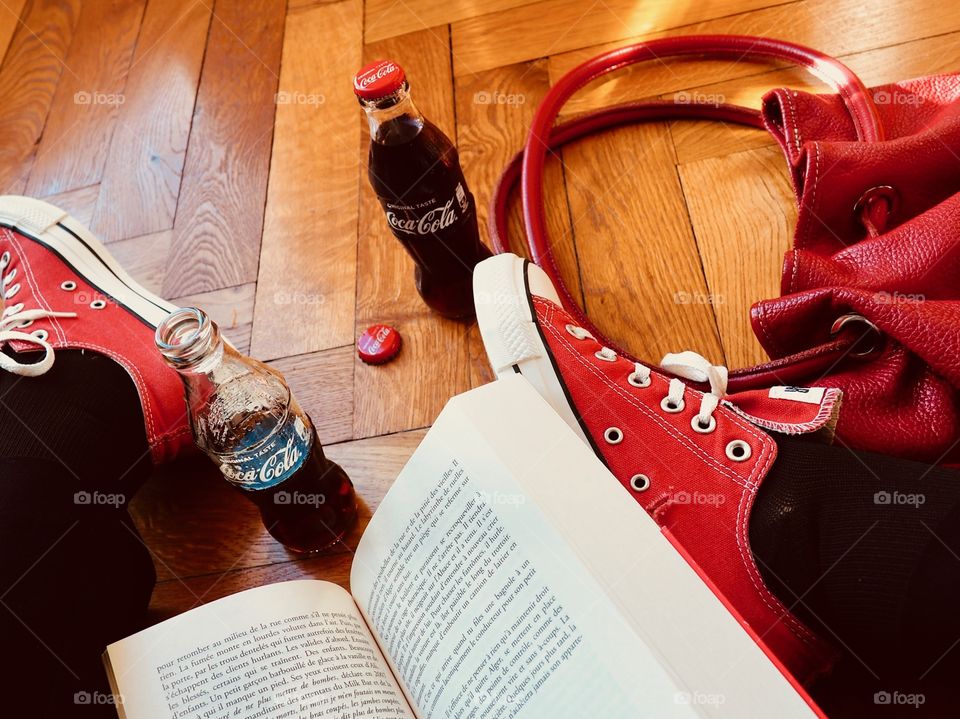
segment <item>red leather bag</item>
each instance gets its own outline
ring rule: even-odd
[[[633,355],[603,336],[584,315],[565,286],[552,253],[544,219],[542,179],[546,152],[589,133],[629,122],[671,119],[714,119],[764,128],[777,139],[789,164],[799,210],[793,245],[784,260],[780,297],[755,303],[750,312],[754,331],[772,361],[730,373],[729,393],[778,385],[835,386],[843,391],[843,404],[836,430],[838,440],[853,448],[947,464],[960,462],[960,397],[960,76],[952,74],[920,78],[868,90],[848,68],[828,56],[792,43],[748,36],[687,36],[650,41],[605,53],[568,72],[549,92],[536,112],[525,148],[506,169],[492,200],[490,231],[497,252],[509,251],[505,209],[511,189],[520,181],[529,254],[550,275],[570,313],[606,345],[629,358]],[[633,63],[681,55],[742,59],[758,57],[789,61],[804,66],[834,87],[835,93],[818,95],[778,88],[765,95],[761,111],[730,105],[713,106],[650,102],[616,106],[553,126],[560,109],[574,92],[601,75]]]

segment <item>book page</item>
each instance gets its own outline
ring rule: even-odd
[[[768,715],[773,706],[781,719],[815,715],[640,508],[590,451],[519,375],[498,381],[451,400],[388,494],[367,529],[354,560],[351,581],[354,596],[418,717],[425,719],[605,717],[735,717]]]
[[[348,592],[329,582],[302,580],[269,585],[226,597],[149,628],[109,646],[105,657],[121,716],[139,719],[306,719],[324,717],[368,719],[411,719],[410,709]]]

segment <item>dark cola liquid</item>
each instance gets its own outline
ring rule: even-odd
[[[291,476],[279,484],[262,490],[240,490],[259,507],[264,525],[274,538],[292,551],[303,553],[316,553],[329,548],[341,540],[355,525],[357,517],[357,505],[353,484],[341,467],[325,457],[319,441],[315,437],[310,451],[302,466]]]
[[[472,277],[474,266],[492,254],[480,240],[474,199],[465,182],[456,149],[447,137],[430,121],[401,116],[381,124],[370,146],[368,170],[369,178],[385,212],[392,233],[404,246],[416,263],[415,278],[418,291],[427,305],[439,314],[453,318],[469,318],[475,314],[472,289]]]

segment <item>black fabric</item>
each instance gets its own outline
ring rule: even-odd
[[[940,716],[942,711],[956,712],[956,697],[951,682],[960,665],[960,507],[960,472],[905,460],[777,436],[778,457],[758,493],[750,519],[750,540],[763,580],[784,604],[844,653],[838,669],[817,688],[819,698],[841,716],[891,716],[903,712],[911,716]]]
[[[122,368],[110,360],[90,352],[59,351],[53,369],[39,378],[24,378],[0,371],[0,548],[0,631],[5,659],[2,675],[3,716],[60,717],[116,717],[100,656],[106,644],[142,628],[155,578],[152,560],[127,512],[126,505],[151,469],[139,400],[133,383]]]

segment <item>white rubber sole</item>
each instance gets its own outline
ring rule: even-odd
[[[548,276],[541,268],[513,254],[500,254],[482,261],[474,270],[473,283],[477,321],[491,367],[499,378],[520,372],[587,445],[591,444],[581,426],[534,317],[530,295],[536,295],[560,304],[560,299]]]
[[[135,314],[154,328],[177,307],[148,291],[127,274],[98,239],[81,223],[59,208],[37,199],[19,196],[0,196],[0,225],[15,229],[42,244],[57,254],[86,282]]]

